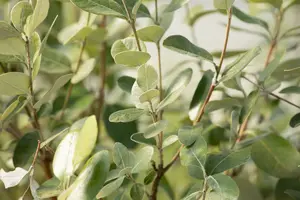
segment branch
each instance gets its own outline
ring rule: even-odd
[[[105,40],[102,44],[102,48],[100,54],[100,64],[99,77],[101,85],[100,84],[99,95],[98,106],[96,114],[98,123],[98,139],[99,139],[101,128],[100,126],[101,124],[102,111],[104,106],[105,96],[105,91],[106,73],[106,57],[107,45]],[[107,27],[106,26],[106,16],[103,16],[103,18],[102,22],[99,26],[103,28]]]

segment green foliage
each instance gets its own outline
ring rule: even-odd
[[[187,0],[160,1],[156,0],[68,0],[51,1],[47,0],[15,1],[0,0],[0,181],[1,200],[27,199],[90,200],[100,199],[111,200],[177,199],[190,200],[289,200],[300,199],[300,164],[298,127],[300,123],[299,88],[300,59],[297,53],[300,27],[292,24],[291,16],[297,11],[300,0],[251,0],[243,2],[232,0],[220,0],[208,1],[209,6]],[[215,13],[219,15],[224,32],[214,32],[208,37],[201,34],[207,29],[202,22],[207,19],[213,27]],[[246,41],[248,36],[253,38],[250,50],[235,41]],[[184,27],[190,29],[192,38],[185,35]],[[225,43],[214,45],[221,38]]]

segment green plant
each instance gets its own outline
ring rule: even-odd
[[[288,95],[299,94],[299,58],[290,58],[297,51],[300,26],[285,29],[283,21],[291,10],[299,8],[300,0],[248,0],[251,5],[263,5],[266,12],[271,13],[274,24],[237,8],[234,0],[213,0],[214,10],[205,10],[200,6],[190,7],[189,0],[173,0],[159,7],[159,1],[133,0],[74,0],[66,1],[33,0],[18,2],[7,12],[7,6],[2,7],[6,21],[0,21],[0,100],[2,105],[0,143],[0,178],[4,184],[0,186],[1,199],[45,199],[49,198],[62,200],[125,199],[168,199],[201,200],[218,199],[225,200],[270,199],[281,200],[300,199],[300,158],[297,132],[290,131],[300,125],[300,114],[292,115],[288,108],[299,110],[300,106],[287,99]],[[210,52],[197,45],[195,25],[200,18],[218,13],[227,18],[221,52]],[[183,7],[187,8],[186,21],[194,35],[192,41],[181,35],[168,35],[167,31],[177,10]],[[231,31],[243,32],[261,37],[263,41],[261,45],[250,49],[230,50]],[[162,47],[174,51],[174,55],[184,54],[187,58],[171,69],[176,73],[169,82],[169,77],[163,75],[163,62]],[[184,92],[193,77],[197,78],[198,83],[191,98],[183,99]],[[157,52],[157,66],[149,65],[151,55],[147,50],[148,45],[153,45]],[[232,25],[232,19],[241,21],[258,30],[248,29]],[[136,25],[140,18],[148,18],[149,25],[139,29]],[[253,62],[258,67],[254,73],[244,69]],[[135,73],[134,77],[124,75],[124,71],[129,69]],[[193,69],[184,67],[186,63],[196,65]],[[196,71],[201,71],[202,78],[192,74]],[[147,7],[153,4],[154,8],[152,15]],[[11,5],[10,1],[0,1],[2,5]],[[220,94],[220,99],[214,98],[214,93]]]

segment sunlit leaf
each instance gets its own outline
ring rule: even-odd
[[[20,1],[12,8],[11,12],[10,19],[12,22],[15,28],[16,28],[20,31],[23,31],[24,25],[26,24],[26,20],[28,16],[32,14],[33,10],[32,7],[29,2],[25,1]]]
[[[137,73],[137,78],[136,80],[139,87],[145,92],[151,89],[155,89],[156,85],[157,87],[158,80],[158,76],[156,70],[150,65],[143,65],[139,67]]]
[[[173,12],[182,7],[190,1],[188,0],[172,0],[169,5],[165,8],[163,12]]]
[[[139,98],[140,102],[143,103],[148,102],[152,102],[150,101],[156,97],[158,97],[160,93],[159,94],[159,90],[155,89],[150,89],[152,90],[149,90],[143,93]]]
[[[65,45],[72,42],[79,41],[83,41],[83,39],[87,37],[93,30],[90,26],[82,26],[81,24],[77,24],[77,23],[64,28],[60,33],[59,32],[58,38],[61,43]]]
[[[107,176],[109,169],[110,164],[109,155],[108,151],[102,151],[95,154],[88,160],[78,176],[73,184],[57,198],[60,200],[68,199],[81,200],[87,200],[94,199],[101,188],[102,188]]]
[[[113,149],[113,160],[114,162],[118,167],[123,169],[128,167],[132,167],[134,165],[135,159],[135,158],[132,153],[128,151],[127,146],[126,148],[123,144],[116,142]]]
[[[151,57],[149,53],[137,51],[126,51],[116,54],[115,59],[116,64],[124,65],[127,66],[132,67],[136,67],[145,64]]]
[[[17,167],[14,171],[5,172],[2,168],[0,171],[0,181],[1,179],[4,184],[4,187],[7,188],[13,187],[19,184],[24,177],[28,174],[28,171],[25,170],[21,168]]]
[[[172,135],[168,137],[163,140],[162,148],[165,148],[173,144],[177,141],[178,141],[178,136],[176,135]]]
[[[19,96],[6,108],[0,118],[3,124],[21,111],[28,102],[28,100],[23,96]]]
[[[31,35],[40,24],[44,21],[48,14],[49,6],[50,8],[49,0],[37,0],[36,3],[35,7],[32,14],[27,18],[27,22],[25,27],[25,31],[28,36],[32,36]]]
[[[137,30],[137,33],[140,40],[148,42],[152,42],[157,43],[161,38],[165,32],[165,30],[161,27],[156,25],[153,25]]]
[[[83,62],[82,65],[80,65],[79,69],[74,75],[71,80],[72,85],[73,84],[76,84],[83,80],[84,79],[91,73],[95,66],[95,61],[97,61],[93,58],[89,59]]]
[[[229,10],[233,4],[235,0],[214,0],[214,4],[215,8],[220,9],[222,9]]]
[[[131,136],[131,140],[137,143],[141,144],[156,145],[156,140],[153,138],[148,138],[150,139],[145,138],[143,133],[135,133]]]
[[[277,8],[280,8],[283,2],[283,0],[250,0],[250,2],[259,3],[268,3],[272,5]]]

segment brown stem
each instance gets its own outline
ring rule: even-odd
[[[101,121],[102,113],[104,105],[105,97],[105,91],[106,73],[106,58],[107,44],[105,40],[102,44],[102,48],[100,54],[100,65],[99,76],[101,84],[100,86],[99,93],[98,107],[96,115],[97,116],[98,126],[98,139],[99,139],[101,128]],[[99,26],[102,28],[105,28],[106,26],[106,16],[103,16],[103,18],[102,22]]]
[[[228,21],[226,29],[226,33],[224,45],[220,61],[219,67],[217,68],[216,77],[214,83],[211,85],[205,100],[203,104],[200,108],[198,112],[197,116],[193,122],[193,126],[195,126],[201,120],[203,115],[204,115],[205,108],[209,101],[215,88],[217,83],[217,79],[219,74],[225,57],[226,51],[228,45],[229,35],[230,31],[232,14],[232,10],[230,9],[228,12]],[[179,149],[175,155],[172,159],[170,163],[164,168],[164,173],[166,173],[176,161],[179,157],[181,149],[185,146],[183,145],[181,145]],[[205,194],[203,194],[204,198],[205,200]],[[205,185],[205,191],[207,190]]]

